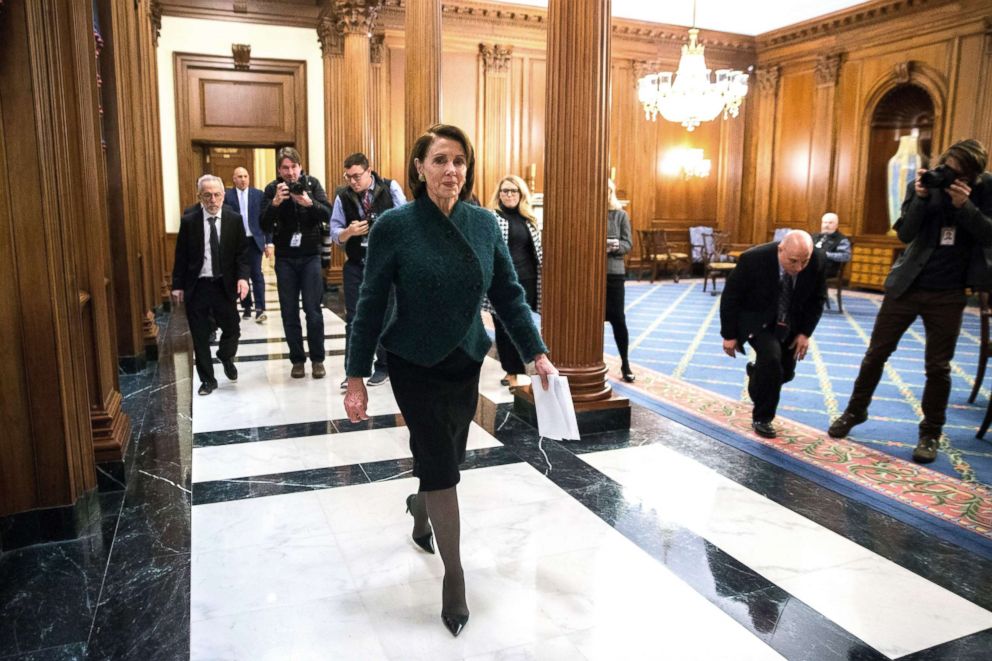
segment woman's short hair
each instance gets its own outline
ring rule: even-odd
[[[950,157],[954,157],[965,171],[961,173],[970,180],[974,180],[986,170],[988,159],[988,154],[982,143],[974,139],[966,139],[953,144],[940,156],[939,161],[942,165]]]
[[[408,164],[408,185],[415,199],[427,194],[426,182],[420,181],[416,161],[423,163],[433,142],[439,138],[446,138],[458,142],[462,147],[466,155],[467,170],[464,184],[459,194],[459,199],[463,201],[471,199],[474,184],[475,166],[475,158],[473,146],[465,133],[459,128],[452,125],[440,124],[435,124],[416,140],[410,154]]]
[[[511,182],[520,192],[518,213],[529,222],[536,227],[537,222],[536,217],[533,211],[531,201],[531,194],[529,188],[523,179],[516,175],[510,174],[503,177],[499,182],[490,201],[489,207],[494,210],[498,210],[500,201],[500,190],[505,182]]]
[[[616,193],[616,185],[612,179],[608,179],[608,192],[609,190],[608,207],[609,210],[622,210],[623,206],[618,199]]]
[[[299,153],[295,148],[287,146],[278,150],[276,162],[277,167],[281,164],[284,159],[290,159],[293,163],[302,167],[301,157]]]

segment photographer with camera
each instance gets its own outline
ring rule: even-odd
[[[278,178],[265,187],[260,226],[266,234],[270,234],[275,247],[277,286],[284,330],[289,347],[293,378],[304,378],[307,353],[304,349],[299,311],[299,303],[301,296],[307,325],[307,339],[313,379],[325,377],[324,326],[322,312],[323,281],[320,258],[323,228],[329,222],[330,208],[327,197],[319,181],[303,172],[299,153],[293,147],[283,147],[277,154]]]
[[[909,245],[893,266],[885,282],[885,294],[846,411],[829,426],[828,435],[837,438],[845,437],[852,427],[867,420],[867,410],[888,358],[896,348],[901,337],[918,316],[922,317],[926,333],[925,356],[926,381],[921,404],[924,416],[919,426],[918,444],[911,457],[918,463],[931,463],[937,456],[951,386],[950,367],[961,326],[966,299],[964,288],[986,281],[988,266],[985,249],[992,246],[992,174],[985,171],[988,158],[984,146],[975,139],[956,142],[940,157],[938,166],[932,170],[919,170],[915,181],[909,185],[901,216],[894,227],[900,240]]]
[[[365,259],[369,233],[376,217],[389,209],[403,205],[406,201],[402,188],[396,181],[383,178],[370,168],[370,164],[364,153],[353,153],[344,160],[344,178],[347,183],[336,190],[334,203],[331,215],[331,235],[333,242],[344,248],[347,259],[343,267],[343,280],[346,314],[346,352],[350,338],[353,318],[355,314],[364,273]],[[377,350],[373,373],[367,382],[367,386],[378,386],[388,381],[388,375],[385,351],[380,345]],[[343,390],[348,386],[346,378],[340,385]]]

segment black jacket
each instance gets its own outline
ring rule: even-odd
[[[177,241],[174,264],[172,272],[172,290],[184,290],[184,296],[187,300],[194,296],[204,259],[205,243],[202,208],[198,204],[195,208],[191,207],[181,220]],[[248,279],[250,272],[248,250],[249,246],[241,215],[229,207],[225,206],[221,210],[220,231],[220,269],[223,279],[225,291],[233,300],[237,295],[237,280]]]
[[[736,339],[742,347],[746,340],[764,328],[774,328],[778,309],[779,281],[778,241],[753,247],[742,254],[736,266],[727,278],[720,305],[721,335],[724,339]],[[825,270],[825,256],[814,250],[809,263],[797,276],[790,306],[788,343],[797,334],[811,336],[819,322],[826,299]]]
[[[932,190],[927,198],[917,197],[913,183],[908,185],[906,198],[902,207],[902,214],[894,227],[900,240],[909,245],[893,266],[885,282],[886,294],[897,298],[906,293],[924,269],[939,241],[941,226],[954,224],[969,235],[973,243],[966,278],[966,285],[985,288],[992,284],[989,280],[990,266],[989,254],[992,247],[992,174],[986,172],[981,175],[978,182],[974,184],[968,201],[958,210],[952,206],[944,190]]]
[[[331,211],[327,196],[319,181],[315,178],[304,173],[299,177],[309,185],[309,196],[313,203],[313,207],[305,207],[296,203],[291,197],[276,206],[272,205],[278,180],[270,182],[265,188],[260,222],[263,232],[271,235],[277,257],[300,257],[320,254],[322,235],[327,233]],[[292,237],[298,230],[302,234],[300,246],[295,248],[290,245]]]

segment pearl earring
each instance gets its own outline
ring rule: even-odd
[[[427,180],[422,172],[418,175],[419,182],[424,182]]]

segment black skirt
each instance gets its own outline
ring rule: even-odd
[[[460,481],[459,464],[464,460],[469,429],[476,411],[481,363],[473,360],[460,349],[456,349],[435,366],[427,367],[414,364],[391,352],[387,359],[390,382],[396,400],[410,433],[410,447],[413,457],[413,474],[420,479],[420,491],[434,491],[453,487]]]

